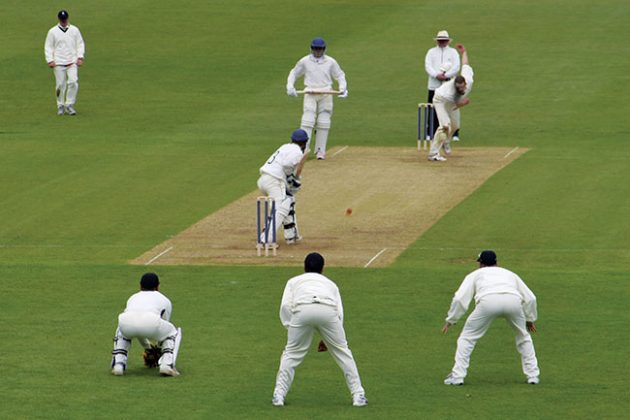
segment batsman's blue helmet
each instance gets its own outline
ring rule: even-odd
[[[292,133],[291,138],[292,141],[298,143],[304,143],[308,141],[308,134],[302,129],[297,129]]]
[[[311,43],[311,49],[318,48],[324,49],[326,48],[326,44],[323,38],[314,38]]]

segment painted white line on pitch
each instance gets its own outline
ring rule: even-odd
[[[339,150],[332,154],[333,157],[347,149],[350,146],[344,146],[343,148]]]
[[[505,159],[506,158],[519,149],[519,147],[516,147],[513,149],[505,155],[503,159]]]
[[[154,257],[145,264],[145,265],[149,265],[155,261],[159,258],[164,255],[170,251],[175,247],[171,246]]]
[[[367,262],[364,266],[364,268],[366,268],[374,261],[383,253],[388,249],[386,248],[384,248],[379,252]]]

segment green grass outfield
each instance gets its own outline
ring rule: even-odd
[[[629,58],[628,2],[609,0],[458,1],[438,2],[369,0],[323,1],[65,1],[3,0],[0,4],[4,47],[0,52],[0,320],[1,331],[0,418],[624,418],[628,412],[630,253],[630,153],[627,91]],[[340,286],[346,309],[346,330],[371,404],[363,410],[351,407],[342,375],[328,355],[312,352],[300,368],[284,409],[274,409],[269,402],[285,334],[277,315],[283,284],[301,268],[199,267],[155,267],[174,306],[173,321],[184,328],[179,379],[161,378],[141,367],[139,346],[134,345],[126,378],[109,374],[111,343],[117,316],[145,268],[125,263],[254,188],[259,165],[300,123],[301,101],[285,96],[286,76],[314,36],[323,36],[348,76],[350,97],[336,102],[330,145],[415,146],[416,103],[427,99],[423,59],[435,33],[444,28],[467,46],[476,75],[471,105],[463,111],[462,146],[527,146],[530,151],[491,179],[420,238],[387,269],[332,269],[327,272]],[[511,332],[504,323],[497,322],[476,348],[465,387],[445,387],[441,382],[451,367],[459,326],[445,337],[439,332],[454,290],[473,267],[472,257],[482,248],[496,248],[502,264],[518,272],[539,297],[539,331],[534,337],[542,373],[539,387],[525,386]],[[43,39],[64,6],[87,40],[87,61],[81,71],[77,118],[55,116],[53,76],[43,59]]]

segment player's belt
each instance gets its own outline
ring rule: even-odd
[[[300,299],[301,300],[296,303],[296,307],[297,305],[310,304],[319,304],[331,306],[336,307],[337,305],[329,298],[321,298],[317,296],[312,296],[312,297]]]

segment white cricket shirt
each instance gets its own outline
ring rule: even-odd
[[[473,77],[474,73],[472,67],[466,64],[462,66],[461,76],[465,77],[466,83],[466,87],[465,92],[462,96],[458,94],[455,87],[455,80],[454,78],[438,87],[435,92],[434,100],[445,102],[451,102],[455,103],[468,96],[472,88],[474,82]]]
[[[76,63],[78,58],[84,58],[85,50],[85,45],[79,29],[75,26],[69,24],[67,28],[62,28],[59,24],[49,30],[45,42],[45,58],[47,63],[54,61],[58,65],[66,65]]]
[[[294,173],[297,166],[303,157],[303,153],[299,145],[295,143],[289,143],[283,145],[274,152],[260,169],[260,174],[266,174],[278,179],[285,181],[287,176]]]
[[[306,304],[317,303],[335,307],[341,321],[343,321],[343,308],[339,290],[335,283],[323,275],[316,273],[306,273],[292,278],[286,284],[282,298],[280,310],[280,320],[285,327],[289,326],[294,309],[301,304]]]
[[[347,90],[347,84],[344,73],[335,59],[326,55],[317,58],[310,54],[300,59],[295,66],[290,72],[287,81],[287,88],[293,88],[295,84],[296,79],[304,75],[304,83],[306,88],[313,89],[332,89],[333,79],[338,81],[338,88],[341,92]]]
[[[448,323],[455,323],[466,313],[473,296],[477,304],[484,296],[491,294],[509,294],[517,296],[521,298],[524,313],[527,321],[534,322],[537,318],[537,313],[536,298],[532,291],[528,288],[518,275],[506,269],[496,266],[479,268],[468,275],[467,275],[459,288],[454,295],[446,320]]]
[[[460,68],[460,58],[458,53],[454,48],[447,46],[443,49],[438,46],[432,47],[434,48],[429,49],[425,57],[425,70],[429,77],[428,82],[428,90],[435,90],[441,86],[444,82],[437,79],[437,75],[441,73],[440,67],[447,64],[451,66],[449,70],[445,72],[445,76],[450,79],[456,76]]]
[[[170,321],[172,310],[172,306],[171,302],[168,298],[158,291],[141,291],[131,296],[128,300],[126,308],[124,312],[150,312],[158,314],[163,320]]]

